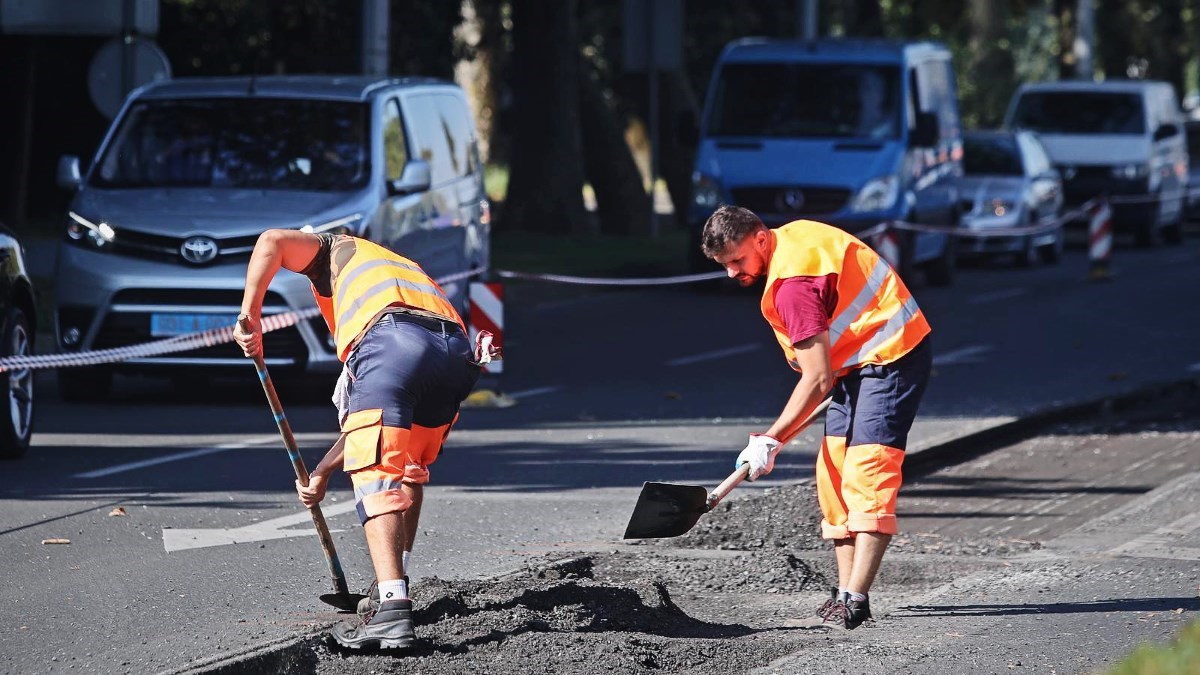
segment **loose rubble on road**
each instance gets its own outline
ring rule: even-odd
[[[831,627],[785,629],[786,619],[808,615],[827,592],[836,571],[827,544],[820,540],[814,488],[807,483],[738,493],[704,516],[684,537],[614,544],[611,551],[559,555],[530,561],[524,570],[500,578],[467,581],[426,578],[413,585],[418,648],[407,654],[345,652],[321,635],[304,641],[271,663],[272,670],[291,673],[488,673],[492,675],[550,673],[746,672],[803,649],[828,654],[829,650],[850,649],[873,665],[862,672],[882,672],[913,655],[898,645],[876,643],[885,627],[867,625],[853,633]],[[936,589],[946,590],[946,582],[981,571],[1004,576],[1020,555],[1039,551],[1041,542],[971,536],[960,538],[916,531],[897,536],[871,596],[878,597],[881,616]],[[1054,434],[1119,438],[1120,434],[1173,433],[1200,438],[1190,412],[1200,411],[1200,398],[1190,394],[1177,401],[1157,402],[1158,411],[1132,410],[1100,423],[1059,425]],[[253,672],[263,664],[250,661],[209,671],[224,673]]]

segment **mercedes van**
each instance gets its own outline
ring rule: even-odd
[[[749,37],[726,45],[713,72],[699,131],[690,220],[694,267],[703,269],[698,236],[705,220],[723,202],[752,209],[770,227],[798,219],[811,219],[831,224],[855,234],[892,220],[957,227],[960,207],[956,184],[961,174],[962,143],[955,77],[949,50],[936,43],[850,40],[782,41]],[[929,283],[942,285],[951,283],[955,256],[954,238],[940,233],[908,233],[902,234],[900,272],[907,279],[917,265],[923,268]]]
[[[417,261],[434,278],[489,266],[489,216],[473,118],[461,88],[440,80],[320,76],[275,76],[179,79],[148,85],[130,94],[85,171],[76,157],[60,159],[58,183],[74,190],[56,265],[56,338],[60,350],[78,351],[127,346],[233,323],[239,310],[247,262],[258,235],[269,227],[347,233],[371,239]],[[61,369],[60,390],[69,399],[102,397],[111,388],[113,372],[200,375],[248,367],[235,344],[226,344],[188,352],[128,360],[111,366]],[[265,358],[274,373],[337,372],[340,366],[326,325],[320,316],[265,336]],[[283,273],[274,278],[264,303],[264,315],[315,307],[306,277]],[[466,281],[444,284],[447,294],[466,315]]]
[[[1015,93],[1006,115],[1007,128],[1035,130],[1063,179],[1066,206],[1072,209],[1101,194],[1112,198],[1113,225],[1119,231],[1132,232],[1138,245],[1151,245],[1160,238],[1170,243],[1181,243],[1189,176],[1187,144],[1183,118],[1173,86],[1166,82],[1129,80],[1097,82],[1068,81],[1025,84]]]

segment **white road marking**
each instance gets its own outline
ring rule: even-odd
[[[675,359],[666,362],[666,365],[672,367],[692,364],[709,360],[713,360],[737,355],[754,351],[760,348],[761,344],[749,344],[713,351]]]
[[[307,523],[311,524],[311,515],[306,509],[299,513],[256,523],[238,528],[228,528],[182,529],[166,528],[162,529],[164,549],[169,553],[175,551],[303,536],[316,535],[315,527],[295,530],[285,530],[281,528]],[[327,518],[356,510],[355,501],[350,501],[322,505],[322,514]],[[336,533],[340,530],[329,530]]]
[[[1028,289],[1024,288],[1010,288],[991,292],[979,294],[970,297],[969,302],[972,304],[983,304],[997,301],[1020,296],[1028,293]]]
[[[245,449],[273,442],[282,443],[282,441],[277,437],[268,439],[222,444],[217,446],[192,450],[154,457],[149,459],[132,462],[75,474],[73,478],[91,479],[136,470],[147,467],[233,450]]]
[[[939,366],[954,365],[974,363],[980,363],[985,359],[979,358],[984,354],[993,350],[993,347],[989,345],[972,345],[947,352],[937,355],[933,358],[933,366]]]
[[[535,388],[509,393],[508,396],[517,399],[526,398],[555,392],[561,389],[563,387],[555,385]]]

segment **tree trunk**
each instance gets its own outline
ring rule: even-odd
[[[1009,100],[1015,88],[1015,64],[1010,52],[1002,47],[1006,31],[1006,13],[1001,0],[971,0],[969,11],[971,34],[969,45],[970,60],[968,72],[972,73],[971,81],[977,86],[971,99],[977,117],[976,122],[985,127],[998,126],[1001,122]]]
[[[580,56],[580,100],[582,123],[581,129],[585,172],[595,194],[600,231],[606,234],[646,234],[650,232],[650,200],[642,185],[642,178],[625,138],[622,121],[605,98],[600,84],[586,61]]]
[[[684,141],[682,132],[685,126],[695,129],[699,127],[700,107],[685,74],[681,71],[661,71],[658,76],[659,88],[659,176],[665,181],[673,204],[676,226],[687,228],[691,201],[691,176],[693,171],[696,149],[693,145]],[[644,73],[626,78],[625,99],[635,105],[643,119],[649,119],[648,78]]]
[[[579,59],[574,0],[512,0],[513,49],[511,67],[514,111],[509,188],[500,220],[502,229],[547,232],[589,233],[593,230],[582,200],[583,169],[579,100]]]

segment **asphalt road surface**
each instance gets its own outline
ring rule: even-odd
[[[167,672],[310,632],[336,618],[315,599],[330,587],[319,547],[291,488],[291,471],[256,380],[217,381],[181,393],[165,382],[122,378],[108,402],[74,406],[55,400],[51,372],[38,378],[40,404],[33,447],[26,459],[4,464],[7,479],[0,491],[0,545],[9,579],[0,589],[0,668],[12,672]],[[748,431],[759,430],[780,408],[794,381],[757,310],[756,297],[743,292],[702,293],[686,288],[608,290],[523,284],[508,288],[505,390],[519,399],[513,409],[468,410],[434,470],[411,577],[481,578],[521,567],[531,556],[602,548],[619,539],[641,482],[652,479],[714,486],[728,473]],[[991,266],[962,270],[953,288],[913,287],[934,328],[935,372],[912,442],[916,451],[969,432],[1047,409],[1188,378],[1200,372],[1199,316],[1188,296],[1200,278],[1200,247],[1193,237],[1183,246],[1148,250],[1116,249],[1111,282],[1087,282],[1083,251],[1070,250],[1061,265],[1020,271]],[[334,415],[325,384],[281,390],[282,400],[310,467],[334,439]],[[324,507],[352,588],[366,586],[372,574],[345,480],[335,486]],[[793,444],[768,480],[739,489],[741,495],[807,478],[817,443],[815,429]]]

